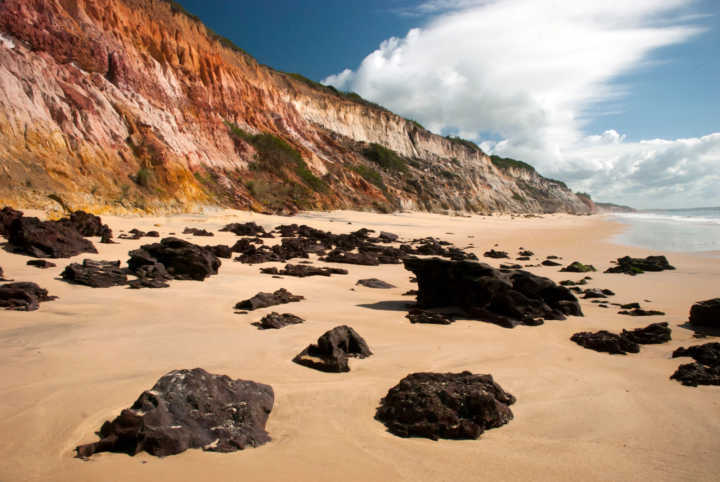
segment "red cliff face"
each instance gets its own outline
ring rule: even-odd
[[[567,190],[533,173],[529,182],[495,167],[482,152],[432,134],[385,110],[261,65],[164,0],[6,0],[0,3],[0,203],[40,208],[53,204],[47,196],[54,193],[75,209],[126,211],[182,211],[208,205],[279,211],[334,208],[499,211],[588,211],[588,206]]]

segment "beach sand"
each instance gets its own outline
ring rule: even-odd
[[[449,326],[413,325],[405,318],[407,304],[415,299],[401,294],[415,287],[403,265],[363,266],[341,265],[351,273],[346,276],[277,279],[259,273],[259,268],[224,259],[219,274],[201,282],[172,280],[170,289],[131,290],[124,287],[97,289],[64,283],[56,278],[69,262],[85,258],[127,261],[127,251],[156,240],[146,238],[112,245],[96,244],[100,254],[55,261],[58,267],[42,270],[24,265],[29,258],[0,251],[0,263],[8,279],[36,282],[60,299],[42,304],[37,312],[0,312],[0,481],[41,480],[65,481],[166,480],[332,481],[339,480],[717,480],[720,469],[720,387],[686,387],[668,378],[685,359],[671,359],[674,348],[715,340],[696,340],[684,325],[692,302],[720,296],[720,260],[713,254],[665,253],[677,270],[636,276],[596,273],[588,286],[615,290],[614,302],[640,301],[643,307],[667,312],[667,316],[629,318],[581,299],[584,316],[511,330],[480,321],[461,320]],[[296,222],[339,233],[365,228],[395,232],[405,239],[436,236],[472,251],[494,267],[505,261],[481,257],[492,246],[515,254],[520,246],[535,252],[533,264],[553,253],[565,264],[578,260],[606,270],[610,260],[624,255],[643,256],[659,253],[613,244],[609,239],[624,228],[599,216],[457,217],[418,213],[382,214],[352,212],[306,213],[290,218],[223,210],[214,214],[138,218],[102,217],[117,233],[134,228],[180,233],[186,225],[216,231],[214,239],[179,235],[198,244],[233,244],[237,236],[216,230],[229,222],[255,221],[267,228]],[[74,458],[74,446],[98,440],[94,433],[171,369],[196,368],[271,385],[277,397],[267,427],[273,441],[261,447],[223,455],[192,450],[167,458],[104,453],[85,461]],[[404,376],[419,371],[457,372],[490,373],[502,387],[517,397],[511,423],[485,432],[478,440],[453,441],[395,437],[373,418],[380,399]],[[294,364],[290,359],[325,331],[343,323],[354,327],[370,346],[375,356],[351,362],[351,373],[324,373]],[[614,356],[585,349],[568,340],[574,332],[643,327],[657,321],[670,321],[674,339],[668,344],[642,346],[640,354]],[[235,302],[283,287],[307,300],[239,315],[232,310]],[[307,319],[306,323],[277,330],[260,331],[250,324],[271,311],[290,312]],[[528,269],[557,281],[582,278],[582,274],[560,273],[558,266]],[[396,289],[378,290],[354,285],[359,279],[372,277],[396,284]]]

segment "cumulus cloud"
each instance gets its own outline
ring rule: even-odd
[[[684,180],[684,176],[702,173],[691,165],[718,164],[717,139],[713,136],[692,140],[629,142],[619,132],[587,133],[583,129],[602,103],[619,102],[628,93],[612,82],[620,75],[646,65],[652,50],[685,41],[701,31],[686,14],[694,0],[636,0],[624,3],[583,0],[427,0],[412,11],[433,17],[424,27],[411,30],[404,38],[390,38],[369,54],[355,70],[348,69],[325,79],[324,83],[355,92],[419,122],[435,132],[456,134],[478,141],[488,151],[532,162],[541,173],[569,181],[573,187],[584,188],[596,194],[624,196],[620,200],[631,200],[632,186],[619,190],[602,184],[613,180],[609,173],[624,171],[626,164],[636,170],[622,179],[659,200],[670,187],[653,185],[661,180],[642,176],[645,171],[657,168]],[[667,165],[673,158],[678,163],[673,172]],[[702,153],[704,160],[688,157]],[[676,155],[686,156],[682,166]],[[682,18],[681,24],[671,18]]]

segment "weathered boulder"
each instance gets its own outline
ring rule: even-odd
[[[647,271],[658,272],[656,271],[673,270],[676,268],[671,266],[665,256],[659,255],[661,256],[649,256],[645,258],[632,258],[628,256],[617,259],[617,266],[606,269],[605,273],[624,273],[630,275],[642,274]]]
[[[616,354],[639,353],[639,345],[635,342],[628,338],[620,335],[603,330],[594,333],[590,332],[582,332],[572,335],[571,340],[584,347],[590,349],[600,352],[606,352],[612,354]]]
[[[72,283],[80,284],[92,287],[98,287],[103,288],[128,284],[126,270],[120,268],[120,261],[98,261],[85,259],[82,264],[77,263],[73,263],[67,266],[61,274],[62,279]]]
[[[327,262],[373,266],[377,266],[381,263],[375,254],[367,252],[353,253],[347,252],[340,249],[336,249],[326,255],[322,260]]]
[[[0,267],[0,281],[9,281],[4,278],[4,273],[2,267]]]
[[[23,311],[32,311],[37,310],[40,302],[52,301],[58,298],[55,296],[49,296],[47,290],[39,287],[36,283],[28,282],[17,282],[0,285],[0,307],[10,310]]]
[[[74,228],[58,222],[42,221],[34,217],[21,217],[13,220],[9,227],[7,236],[11,250],[39,258],[62,258],[71,257],[81,253],[98,253],[93,243],[86,239]]]
[[[689,320],[692,325],[701,326],[717,327],[720,328],[720,298],[716,298],[703,301],[699,301],[692,305],[690,312],[690,316]]]
[[[682,347],[675,350],[672,355],[673,358],[682,357],[691,357],[696,361],[705,365],[720,366],[720,342],[712,342],[701,345],[697,345],[686,348]]]
[[[583,299],[587,299],[608,298],[610,296],[614,296],[615,294],[614,292],[608,289],[585,289]]]
[[[279,270],[275,267],[260,269],[261,273],[276,275],[284,275],[296,277],[323,276],[329,277],[333,274],[347,275],[348,271],[344,269],[325,267],[319,267],[308,265],[300,265],[286,264],[283,270]]]
[[[628,310],[622,310],[617,313],[630,316],[661,316],[666,314],[662,311],[654,310],[645,310],[636,306],[635,308]]]
[[[553,267],[557,266],[561,266],[561,263],[559,263],[549,259],[545,259],[547,260],[542,261],[541,265],[546,266]]]
[[[230,246],[224,245],[216,245],[212,246],[206,246],[206,248],[210,250],[216,257],[228,259],[232,258],[233,251]]]
[[[128,266],[132,272],[136,272],[142,266],[162,263],[165,269],[174,279],[185,280],[196,280],[201,281],[210,275],[217,274],[221,262],[210,249],[173,237],[161,239],[161,242],[148,245],[143,245],[140,249],[131,251]]]
[[[133,272],[138,278],[128,282],[129,287],[133,289],[151,288],[156,289],[169,287],[168,281],[172,279],[172,277],[165,269],[164,265],[160,263],[142,265]]]
[[[111,230],[107,224],[103,224],[101,218],[97,216],[78,209],[67,218],[60,219],[58,222],[62,224],[73,228],[79,232],[82,236],[94,236],[111,239],[113,235]]]
[[[200,448],[207,451],[222,452],[231,452],[261,445],[271,440],[264,427],[274,404],[274,393],[272,387],[251,381],[234,380],[224,375],[211,374],[200,368],[190,370],[176,370],[164,375],[150,390],[144,391],[130,408],[122,410],[121,414],[111,422],[105,422],[99,431],[100,441],[76,447],[77,457],[85,458],[100,452],[117,452],[132,455],[145,451],[152,455],[161,457],[177,454],[192,448]]]
[[[279,329],[291,325],[303,323],[305,320],[295,315],[287,313],[279,314],[276,312],[271,312],[263,317],[260,322],[252,323],[260,329]]]
[[[578,273],[591,272],[597,271],[593,265],[586,265],[578,261],[576,261],[559,270],[562,272],[574,272]]]
[[[563,320],[566,315],[583,316],[577,298],[566,288],[558,285],[549,279],[521,270],[502,272],[486,264],[467,261],[449,261],[436,258],[427,259],[409,258],[404,261],[406,268],[414,273],[418,280],[418,293],[417,302],[418,308],[435,308],[455,306],[460,307],[468,316],[495,323],[505,327],[511,328],[519,324],[534,325],[541,324],[544,320]]]
[[[709,366],[694,362],[694,363],[680,365],[674,374],[670,378],[679,381],[684,385],[688,386],[709,385],[720,385],[720,365]]]
[[[621,336],[639,344],[658,344],[667,342],[671,340],[671,330],[666,321],[661,323],[655,323],[651,324],[646,327],[629,331],[623,330]]]
[[[14,220],[23,217],[23,212],[14,209],[10,207],[4,207],[0,212],[0,235],[7,236],[9,231],[10,226]]]
[[[239,302],[235,305],[235,310],[254,310],[271,306],[293,302],[297,302],[305,299],[304,296],[294,295],[285,289],[281,288],[273,293],[261,292],[246,300]]]
[[[231,232],[237,235],[242,236],[249,236],[264,235],[268,234],[263,227],[260,226],[253,222],[246,223],[232,223],[225,226],[218,231],[225,232]]]
[[[322,371],[329,372],[350,372],[348,361],[349,357],[365,358],[373,354],[365,341],[352,327],[343,325],[333,328],[322,335],[315,345],[310,345],[306,348],[293,359],[295,363]]]
[[[380,402],[375,418],[385,424],[389,432],[401,437],[422,437],[436,440],[440,438],[449,439],[477,439],[485,430],[500,427],[514,418],[509,406],[517,401],[514,396],[504,391],[493,379],[492,375],[477,375],[466,371],[461,373],[414,373],[402,379]]]
[[[381,242],[386,243],[390,243],[398,241],[399,237],[398,235],[393,233],[382,231],[381,231],[378,236],[378,240]]]
[[[413,324],[419,323],[424,324],[435,324],[448,325],[454,322],[453,318],[449,315],[418,309],[411,309],[406,316]]]
[[[364,286],[369,288],[382,289],[387,289],[396,288],[396,286],[376,278],[371,278],[369,279],[362,279],[357,281],[356,285]]]

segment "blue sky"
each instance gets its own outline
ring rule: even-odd
[[[262,63],[356,92],[442,134],[459,134],[480,143],[486,151],[522,159],[536,166],[541,173],[566,181],[577,190],[589,191],[597,199],[624,202],[640,207],[687,207],[720,203],[720,155],[720,115],[720,0],[637,0],[609,7],[592,0],[369,0],[364,2],[275,0],[264,2],[209,0],[180,0],[187,10],[199,16],[211,28],[234,41]]]

